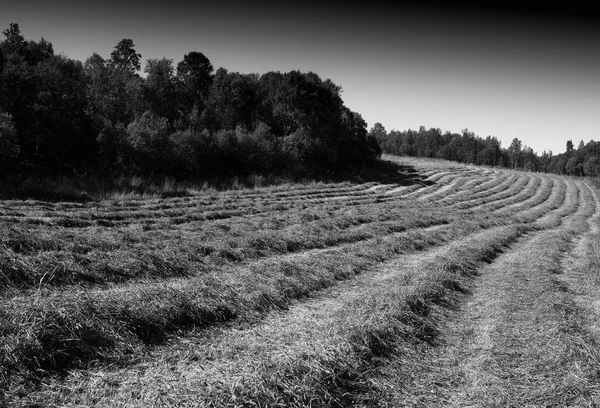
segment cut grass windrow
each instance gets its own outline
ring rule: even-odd
[[[406,197],[422,199],[441,193],[442,193],[448,189],[451,189],[458,183],[462,184],[461,180],[465,178],[471,179],[480,175],[480,172],[464,167],[451,172],[442,172],[429,177],[428,179],[429,185],[414,191],[407,192]]]
[[[17,378],[43,375],[45,371],[59,371],[101,360],[108,361],[126,360],[126,356],[137,352],[145,344],[155,344],[163,342],[169,334],[194,327],[198,329],[233,319],[253,320],[274,309],[285,309],[292,300],[302,298],[342,280],[351,278],[376,264],[399,254],[417,251],[451,240],[477,230],[486,221],[465,223],[461,226],[439,226],[430,231],[410,231],[368,241],[337,250],[322,250],[317,257],[310,253],[262,261],[254,265],[186,279],[153,284],[138,284],[105,290],[75,290],[55,293],[41,290],[38,295],[6,300],[0,309],[0,334],[5,345],[0,351],[3,373],[0,377],[4,383],[11,377]]]
[[[197,405],[343,406],[373,402],[378,389],[367,374],[411,344],[426,344],[440,335],[430,310],[455,305],[460,293],[467,291],[478,268],[518,240],[520,235],[569,224],[570,231],[585,228],[584,218],[595,211],[595,194],[582,182],[551,176],[531,176],[521,173],[434,162],[419,169],[420,175],[404,186],[388,180],[377,183],[312,184],[287,192],[286,187],[218,193],[190,193],[183,198],[141,199],[79,204],[30,202],[0,203],[0,334],[0,388],[18,400],[38,384],[37,402],[91,406],[114,406],[120,400],[127,406]],[[178,382],[172,392],[165,392],[166,383]],[[249,351],[239,359],[240,350]]]
[[[515,194],[528,182],[530,176],[514,175],[507,179],[507,182],[499,185],[492,190],[489,190],[477,197],[473,196],[470,200],[457,203],[456,206],[459,209],[465,209],[472,208],[476,209],[484,204],[489,203],[509,197]]]
[[[468,181],[463,185],[456,191],[454,191],[441,199],[443,201],[447,200],[451,198],[453,199],[456,197],[465,197],[472,194],[477,191],[481,188],[480,186],[493,180],[495,176],[491,176],[490,174],[485,173],[474,177],[468,177]]]
[[[411,198],[418,198],[428,196],[434,194],[439,190],[453,183],[463,175],[463,172],[459,171],[460,172],[441,173],[434,176],[428,179],[432,184],[415,192],[411,194]]]
[[[60,203],[52,208],[47,205],[43,205],[36,211],[29,209],[25,212],[13,211],[4,217],[0,217],[2,221],[14,223],[22,223],[47,227],[55,226],[79,229],[98,226],[110,228],[129,225],[143,222],[145,227],[151,227],[154,222],[157,228],[170,228],[173,224],[194,223],[221,219],[244,218],[250,215],[268,217],[274,213],[282,213],[289,212],[293,214],[306,208],[315,209],[329,209],[341,205],[336,202],[332,202],[331,198],[342,198],[342,207],[366,205],[380,202],[387,195],[358,191],[351,194],[332,193],[333,197],[316,200],[301,200],[295,197],[289,200],[283,201],[268,199],[263,203],[257,203],[255,199],[247,199],[243,193],[236,199],[228,199],[227,203],[219,202],[206,206],[201,203],[202,197],[189,197],[198,200],[189,206],[181,206],[177,203],[165,203],[159,206],[160,210],[149,210],[143,204],[121,211],[120,206],[112,207],[107,211],[92,204],[77,211],[61,210]]]
[[[349,194],[357,198],[372,199],[373,194],[355,187],[342,188],[338,187],[326,192],[319,191],[303,196],[295,196],[289,193],[289,197],[278,195],[256,198],[251,195],[253,190],[243,192],[236,196],[230,197],[224,197],[216,195],[207,197],[202,195],[186,197],[185,201],[178,199],[156,201],[156,204],[146,204],[142,201],[124,202],[117,202],[107,205],[93,203],[85,206],[80,206],[76,209],[66,206],[61,203],[55,204],[41,203],[30,203],[25,212],[18,211],[19,205],[10,206],[11,210],[4,213],[0,219],[14,221],[21,217],[34,217],[47,224],[53,224],[77,228],[83,228],[94,224],[129,223],[141,218],[149,219],[164,217],[179,217],[191,214],[198,220],[206,220],[232,217],[238,215],[242,212],[257,214],[277,209],[293,208],[297,205],[301,205],[325,203],[332,197]],[[317,195],[322,198],[315,198]]]
[[[23,378],[27,381],[48,371],[58,371],[87,364],[91,361],[127,361],[127,355],[138,355],[143,344],[162,343],[170,333],[193,328],[198,329],[233,319],[252,321],[270,310],[286,308],[291,300],[308,296],[343,279],[348,279],[381,262],[403,253],[424,249],[465,235],[491,224],[481,221],[438,227],[432,231],[414,231],[374,240],[369,243],[352,244],[353,248],[322,251],[317,258],[309,253],[300,257],[261,262],[253,267],[232,270],[230,274],[206,275],[201,278],[156,285],[136,285],[108,291],[81,291],[65,293],[42,293],[39,298],[12,299],[4,304],[2,336],[5,340],[6,348],[0,352],[5,372],[3,379]]]
[[[70,378],[67,387],[48,387],[41,392],[45,401],[57,401],[94,406],[108,405],[116,400],[132,407],[154,404],[215,407],[234,406],[322,406],[343,407],[362,402],[374,385],[365,381],[367,375],[393,353],[400,353],[414,342],[433,342],[438,333],[428,314],[434,305],[452,306],[457,292],[468,291],[472,278],[481,264],[491,261],[528,229],[525,225],[493,228],[421,256],[401,258],[384,265],[382,272],[365,275],[354,284],[343,285],[331,291],[327,297],[315,299],[293,307],[283,316],[273,316],[257,326],[245,329],[224,329],[207,337],[192,337],[163,352],[152,364],[104,373],[101,379],[93,374]]]
[[[377,206],[361,214],[357,212],[340,214],[330,218],[331,212],[310,212],[280,219],[275,216],[263,223],[218,223],[201,228],[197,231],[184,230],[176,231],[146,232],[141,229],[122,232],[121,236],[104,232],[100,234],[81,234],[77,240],[56,230],[52,235],[12,228],[8,229],[0,240],[6,250],[0,254],[0,282],[5,292],[13,288],[39,288],[45,286],[60,286],[76,284],[87,286],[141,279],[160,279],[199,275],[228,265],[270,256],[336,246],[371,239],[393,233],[452,222],[452,217],[434,215],[431,210],[396,207]]]
[[[0,276],[5,291],[11,287],[30,288],[50,285],[57,286],[73,284],[96,285],[140,279],[158,279],[196,275],[229,262],[238,262],[281,253],[295,252],[369,239],[378,234],[377,229],[397,231],[411,228],[410,221],[405,225],[400,221],[392,225],[372,225],[371,229],[361,227],[346,229],[351,226],[400,218],[424,219],[423,210],[419,210],[419,217],[406,204],[399,206],[395,203],[367,203],[354,210],[366,215],[345,215],[348,210],[347,206],[315,208],[305,213],[274,215],[268,213],[257,219],[240,219],[235,222],[202,224],[197,234],[187,224],[183,231],[176,229],[157,232],[144,223],[141,229],[129,229],[116,236],[112,230],[101,228],[65,233],[59,228],[49,232],[46,226],[32,227],[28,230],[11,228],[6,230],[1,242],[7,249],[0,257],[3,272]],[[171,223],[178,223],[176,219],[166,219]],[[328,225],[328,220],[334,220],[334,224]],[[156,240],[157,233],[162,239]]]
[[[507,188],[518,178],[518,175],[510,172],[500,172],[499,174],[490,180],[479,185],[470,191],[455,195],[445,200],[444,201],[450,204],[457,204],[464,201],[470,201],[479,199],[490,195]]]
[[[585,199],[575,214],[567,217],[559,227],[534,234],[519,245],[501,255],[496,262],[482,269],[473,295],[460,311],[450,313],[450,318],[437,312],[433,319],[445,320],[439,343],[432,347],[423,347],[416,353],[399,356],[370,374],[366,381],[380,385],[377,400],[393,406],[461,407],[520,406],[595,406],[600,396],[597,369],[600,359],[598,348],[598,336],[593,336],[589,319],[589,300],[581,299],[578,293],[589,295],[600,293],[597,288],[591,290],[589,284],[572,289],[573,283],[581,285],[581,280],[569,277],[571,266],[564,266],[563,258],[569,255],[574,242],[596,211],[596,197],[587,196],[589,189],[583,186]]]
[[[468,174],[463,174],[451,183],[446,185],[434,192],[426,195],[419,196],[417,199],[422,200],[433,202],[438,201],[446,197],[454,194],[469,183],[473,181],[472,177]]]
[[[513,213],[517,213],[533,207],[549,199],[556,182],[553,178],[543,176],[541,179],[541,183],[535,191],[535,194],[522,201],[516,202],[495,210],[496,213],[500,214]]]
[[[535,191],[538,190],[542,180],[538,177],[532,177],[521,178],[510,190],[501,195],[497,196],[495,200],[491,202],[487,202],[477,207],[473,208],[482,211],[486,211],[490,212],[510,206],[516,203],[521,203],[534,195]]]
[[[547,217],[554,216],[554,213],[565,203],[566,197],[566,191],[567,187],[565,181],[561,179],[556,179],[549,194],[539,195],[536,201],[529,203],[533,205],[521,209],[522,211],[514,213],[515,218],[524,222],[528,222],[528,220],[536,220],[536,222]]]
[[[291,300],[307,296],[342,279],[347,279],[376,264],[399,254],[426,248],[494,224],[511,223],[510,218],[498,218],[493,223],[474,214],[474,220],[460,225],[452,225],[427,232],[414,231],[375,238],[338,249],[320,252],[318,258],[308,254],[293,258],[269,259],[241,269],[235,268],[228,272],[224,269],[181,281],[173,280],[169,285],[146,283],[99,291],[74,290],[67,293],[54,293],[42,290],[35,296],[8,300],[3,307],[3,335],[8,345],[3,357],[8,377],[10,372],[25,376],[77,366],[93,360],[111,361],[133,352],[144,344],[162,342],[168,334],[192,327],[201,328],[234,318],[252,319],[274,308],[285,308]],[[540,210],[535,216],[541,217],[545,212]],[[343,262],[338,256],[344,254]],[[522,221],[535,220],[531,217]]]

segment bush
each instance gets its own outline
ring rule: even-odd
[[[167,174],[171,163],[169,139],[170,127],[167,119],[156,115],[147,110],[143,115],[137,118],[127,127],[127,141],[132,150],[134,160],[133,167],[135,172],[146,175],[155,174]]]

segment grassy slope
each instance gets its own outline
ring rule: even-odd
[[[568,276],[581,270],[580,265],[571,268],[564,260],[572,256],[573,248],[583,248],[590,235],[577,236],[586,229],[588,222],[597,222],[596,201],[584,185],[580,190],[586,198],[575,215],[565,218],[561,226],[529,234],[521,243],[499,257],[497,261],[481,269],[472,294],[460,310],[452,312],[438,311],[445,319],[438,346],[425,348],[419,365],[412,365],[411,386],[396,386],[393,391],[395,403],[410,406],[482,406],[593,406],[600,398],[597,370],[600,354],[597,348],[597,339],[589,330],[589,316],[585,302],[576,302],[577,296],[571,284],[582,287],[582,281]],[[394,362],[376,376],[396,384],[407,369]],[[590,294],[599,292],[586,286],[584,293]]]
[[[564,282],[546,276],[570,253],[570,242],[577,242],[579,262],[593,262],[591,237],[578,238],[595,210],[595,193],[583,184],[555,177],[452,165],[441,162],[419,162],[420,180],[415,187],[384,183],[314,185],[297,189],[269,189],[204,196],[81,205],[59,204],[60,210],[42,203],[5,202],[1,210],[6,221],[17,216],[22,223],[10,225],[12,237],[5,253],[18,253],[22,262],[32,261],[30,282],[37,282],[44,269],[31,260],[45,251],[73,257],[72,246],[62,253],[51,245],[59,238],[55,228],[69,228],[73,233],[66,244],[94,234],[102,245],[86,244],[99,254],[90,265],[112,250],[105,242],[118,242],[124,258],[137,252],[139,260],[158,252],[164,271],[180,262],[185,277],[176,277],[155,267],[155,274],[111,281],[99,271],[97,281],[82,284],[77,278],[50,283],[10,285],[2,304],[4,359],[5,398],[87,406],[193,406],[202,405],[321,406],[376,405],[391,401],[397,405],[464,404],[477,390],[491,405],[511,402],[512,397],[526,404],[546,388],[538,388],[523,396],[506,387],[521,380],[518,375],[540,350],[523,342],[526,329],[535,334],[541,320],[561,323],[559,310],[576,311],[568,316],[587,316],[583,294],[576,305]],[[503,384],[492,381],[481,390],[464,378],[476,378],[477,362],[502,357],[485,356],[471,362],[466,357],[478,344],[484,351],[492,338],[499,344],[510,338],[515,350],[528,349],[519,364],[502,367]],[[562,349],[588,331],[585,319],[575,319],[576,335],[558,335],[549,363],[565,361]],[[580,402],[590,401],[595,395],[587,382],[574,384]],[[206,221],[205,213],[224,211],[220,220]],[[93,223],[60,226],[66,218]],[[589,358],[575,360],[586,376]],[[206,241],[214,250],[202,252],[197,240]],[[54,376],[58,369],[71,370],[65,379]],[[64,342],[40,342],[47,334]],[[30,392],[36,377],[46,384]],[[436,392],[420,395],[426,383]],[[533,367],[530,378],[540,375],[540,366]],[[526,326],[513,316],[526,316]],[[104,344],[92,343],[101,333]],[[545,385],[560,386],[552,377]],[[532,269],[523,279],[523,268]]]

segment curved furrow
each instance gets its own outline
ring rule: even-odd
[[[575,234],[580,234],[588,230],[593,217],[597,210],[596,196],[586,183],[581,180],[577,180],[576,183],[579,190],[578,210],[575,217],[571,217],[566,227],[572,229]]]
[[[377,217],[381,222],[398,216],[393,212],[385,215],[380,211],[368,219],[345,218],[334,215],[337,224],[324,230],[321,221],[299,218],[290,223],[289,219],[267,224],[248,221],[244,224],[235,224],[236,231],[218,229],[206,230],[202,236],[193,235],[183,242],[179,236],[175,242],[167,234],[161,242],[166,242],[166,246],[148,246],[148,241],[139,235],[124,235],[126,239],[140,247],[141,251],[127,243],[124,249],[120,248],[123,244],[102,236],[96,230],[93,242],[84,235],[74,240],[76,248],[60,239],[61,231],[57,231],[58,236],[46,236],[44,240],[27,242],[28,251],[37,251],[36,255],[28,258],[16,253],[7,253],[3,263],[8,266],[5,272],[5,284],[16,281],[23,285],[61,285],[78,279],[87,284],[102,284],[112,281],[116,282],[137,279],[140,275],[146,279],[188,275],[192,269],[196,273],[215,267],[215,261],[219,264],[251,259],[274,253],[294,252],[369,239],[380,229],[396,230],[406,228],[408,224],[402,222],[388,223],[374,222]],[[232,242],[233,232],[239,237],[246,236],[259,228],[265,232],[252,238],[250,246],[237,239]],[[10,239],[22,246],[25,237],[21,234]],[[301,228],[288,235],[285,229],[296,225]],[[171,251],[173,245],[186,248],[185,252]],[[371,209],[363,208],[365,212],[374,213]],[[147,255],[150,250],[156,253],[151,256]],[[198,266],[189,267],[189,261]],[[9,240],[5,245],[13,247]],[[202,242],[200,248],[195,242]],[[311,230],[311,224],[317,227]],[[271,227],[274,231],[268,232]]]
[[[369,192],[377,192],[379,193],[383,191],[386,191],[398,185],[396,184],[378,184],[374,186],[373,186],[366,190],[364,191]]]
[[[561,204],[549,213],[536,220],[536,224],[541,228],[545,228],[546,229],[555,227],[561,224],[564,218],[576,212],[580,204],[580,199],[581,191],[578,185],[570,180],[564,181],[565,185],[564,199]]]
[[[564,203],[566,199],[566,191],[567,187],[565,181],[560,178],[555,178],[552,189],[549,195],[544,195],[539,198],[537,202],[533,203],[534,205],[530,207],[526,207],[512,216],[520,222],[532,222],[529,220],[537,220],[556,212]]]
[[[165,204],[178,205],[183,205],[190,202],[196,203],[200,200],[206,204],[210,204],[215,201],[237,200],[242,196],[246,198],[253,198],[261,200],[266,198],[277,199],[298,196],[306,196],[322,194],[326,194],[333,190],[352,191],[359,190],[366,190],[370,187],[377,184],[376,182],[357,184],[349,182],[342,183],[316,183],[301,185],[303,184],[264,187],[249,189],[218,191],[200,191],[189,196],[168,198],[110,200],[105,203],[97,203],[109,207],[125,208],[129,207],[136,208],[144,207],[161,206]]]
[[[225,328],[205,336],[188,336],[167,349],[156,350],[154,359],[147,364],[101,373],[108,382],[99,382],[93,374],[82,382],[79,393],[62,394],[67,387],[45,387],[41,393],[54,393],[55,398],[74,404],[89,403],[88,390],[94,390],[94,405],[107,404],[112,397],[131,406],[143,406],[160,399],[167,387],[169,398],[179,403],[205,406],[266,405],[302,406],[308,404],[323,406],[345,406],[361,395],[361,378],[371,372],[384,357],[393,351],[396,341],[421,341],[431,335],[423,324],[422,299],[438,299],[442,302],[448,287],[457,286],[481,264],[495,258],[502,248],[513,243],[524,231],[511,227],[499,227],[461,239],[450,245],[416,256],[401,257],[378,267],[378,271],[332,289],[320,297],[294,306],[284,314],[274,314],[258,325],[229,330]],[[112,388],[104,384],[120,384]]]
[[[388,383],[389,405],[421,405],[429,407],[498,406],[593,406],[599,393],[587,391],[591,384],[597,384],[596,370],[598,354],[593,352],[595,348],[574,326],[580,322],[579,312],[573,307],[568,291],[554,277],[559,269],[560,257],[567,249],[572,236],[561,229],[539,232],[507,252],[490,265],[483,268],[468,303],[443,326],[439,346],[428,347],[426,352],[419,353],[419,364],[405,361],[405,368],[398,360],[381,374],[391,374],[392,383]],[[413,373],[407,373],[408,366],[413,369]],[[588,359],[591,353],[595,358]]]
[[[94,213],[96,217],[102,219],[101,215],[106,214],[108,220],[111,216],[121,219],[134,217],[171,216],[185,213],[188,209],[204,209],[205,211],[235,209],[242,207],[255,207],[264,203],[274,205],[278,205],[296,201],[321,199],[325,200],[332,196],[346,194],[369,195],[364,187],[349,186],[341,185],[334,188],[309,192],[303,192],[296,194],[274,195],[254,197],[251,190],[227,197],[220,197],[216,195],[201,195],[185,198],[185,203],[180,199],[161,199],[151,200],[156,204],[149,205],[143,204],[142,200],[134,201],[135,205],[124,204],[97,205],[96,203],[78,206],[77,210],[59,205],[46,204],[28,208],[28,217],[62,217],[67,215],[72,218],[78,218],[89,219],[90,212]],[[12,206],[12,213],[7,213],[3,217],[21,215],[26,215],[18,210],[19,206]]]
[[[525,184],[529,182],[530,176],[521,174],[513,174],[506,182],[499,185],[492,189],[476,194],[469,200],[464,200],[458,203],[453,204],[456,208],[461,209],[475,208],[482,207],[484,204],[510,197],[521,189]]]
[[[496,196],[495,200],[491,202],[487,202],[478,206],[471,208],[475,211],[479,210],[483,211],[492,212],[499,209],[502,209],[513,204],[518,204],[533,196],[541,184],[541,178],[536,176],[532,176],[527,178],[526,183],[521,180],[513,185],[509,190],[505,191],[502,195]]]
[[[30,224],[13,221],[0,207],[0,250],[0,280],[27,261],[39,262],[28,287],[9,289],[0,300],[0,393],[19,402],[66,405],[113,406],[115,401],[130,406],[187,404],[199,406],[304,405],[336,406],[386,404],[390,389],[418,393],[410,377],[393,387],[385,386],[396,378],[391,370],[385,380],[377,375],[389,366],[404,374],[403,364],[394,367],[394,358],[419,358],[415,348],[436,341],[442,322],[468,293],[480,271],[496,265],[495,257],[533,243],[532,254],[547,239],[549,253],[588,227],[599,208],[595,192],[584,181],[441,163],[425,163],[418,173],[438,183],[427,187],[380,183],[312,185],[303,191],[267,190],[124,204],[124,210],[111,213],[110,206],[27,204],[14,209],[15,219],[33,217]],[[76,222],[103,212],[124,217],[122,225],[88,226]],[[98,282],[79,283],[87,271],[112,262],[117,268],[98,271]],[[58,280],[66,265],[81,273],[65,285]],[[14,391],[41,379],[36,392]],[[33,224],[51,212],[55,216],[51,225]],[[439,390],[441,381],[428,388]]]
[[[554,179],[547,176],[540,176],[541,182],[539,186],[534,190],[534,194],[522,201],[516,202],[499,209],[494,210],[495,213],[500,214],[511,214],[516,213],[540,204],[548,199],[551,195],[554,184]]]
[[[423,188],[426,186],[422,184],[412,184],[414,185],[405,186],[401,186],[390,189],[384,192],[387,195],[404,194],[408,194],[418,189]]]
[[[492,179],[491,181],[483,183],[474,189],[471,194],[457,195],[449,199],[445,200],[445,204],[453,204],[457,205],[465,202],[469,202],[484,198],[496,193],[509,189],[511,184],[515,182],[519,177],[518,175],[512,172],[503,172],[496,179]]]
[[[439,201],[447,197],[455,194],[463,189],[465,185],[472,182],[477,180],[473,180],[473,175],[464,174],[459,177],[451,182],[442,187],[436,191],[423,195],[416,197],[419,201],[420,200],[431,202]]]
[[[140,347],[145,343],[154,344],[164,342],[168,335],[192,326],[198,329],[233,319],[255,319],[270,310],[285,308],[292,301],[354,276],[377,264],[398,254],[418,251],[465,235],[480,228],[476,222],[468,225],[442,226],[422,231],[409,231],[333,250],[323,251],[316,257],[309,253],[269,259],[245,267],[206,273],[202,277],[166,281],[159,283],[138,283],[134,285],[121,285],[105,290],[73,290],[66,292],[43,292],[43,296],[23,297],[14,297],[3,302],[0,309],[0,316],[11,316],[2,329],[5,346],[0,352],[0,357],[6,369],[30,375],[25,368],[33,366],[52,371],[87,364],[91,359],[109,362],[115,357],[131,352],[131,347]],[[52,344],[40,344],[49,327],[53,327]],[[55,359],[63,352],[73,357],[63,361]],[[90,341],[101,342],[102,348],[91,347]],[[34,339],[31,346],[25,339]]]
[[[466,183],[462,184],[458,190],[454,190],[450,192],[446,195],[437,200],[443,204],[448,200],[453,200],[457,197],[465,196],[470,194],[478,188],[479,186],[492,180],[492,177],[488,175],[480,175],[476,178],[472,179],[466,181]]]
[[[496,187],[504,181],[511,175],[507,172],[503,172],[498,175],[494,176],[484,176],[480,183],[478,183],[467,190],[467,189],[444,199],[443,202],[454,203],[469,200],[474,195],[480,195],[485,194],[485,192]]]
[[[57,293],[47,292],[41,303],[33,304],[27,299],[11,298],[5,304],[5,312],[30,319],[43,311],[54,310],[63,318],[64,334],[73,339],[73,332],[87,331],[83,340],[104,332],[114,346],[106,350],[109,355],[80,356],[69,365],[92,358],[110,361],[115,352],[122,353],[129,344],[144,342],[160,342],[171,332],[180,330],[190,324],[196,327],[210,327],[216,323],[242,317],[246,319],[269,310],[285,307],[291,301],[333,284],[341,278],[346,279],[400,253],[409,253],[445,243],[452,239],[467,236],[491,225],[489,221],[473,216],[469,220],[424,230],[409,231],[325,250],[318,250],[319,256],[313,252],[269,258],[232,269],[209,272],[197,278],[168,280],[160,283],[140,283],[103,290],[74,291]],[[17,317],[14,326],[4,326],[15,340],[10,347],[19,347],[21,336],[42,331],[56,315],[50,314],[45,317],[25,321]],[[92,324],[75,328],[71,325],[79,320],[82,312],[94,319]],[[511,225],[511,219],[495,219],[495,223]],[[35,358],[50,365],[47,355],[42,354]],[[86,339],[81,343],[69,343],[71,347],[86,347]],[[60,331],[53,333],[56,339],[64,338]],[[56,346],[65,347],[57,339]]]
[[[198,233],[179,231],[175,234],[161,233],[162,239],[156,240],[156,234],[135,237],[137,242],[133,241],[122,246],[116,243],[99,247],[87,237],[77,243],[83,249],[87,243],[86,253],[78,254],[69,239],[48,237],[41,241],[30,241],[25,248],[24,236],[9,232],[8,237],[2,239],[7,250],[0,255],[0,265],[4,266],[0,278],[3,289],[49,286],[55,287],[81,282],[84,286],[104,285],[110,282],[123,282],[142,279],[147,280],[198,275],[211,270],[218,270],[231,264],[237,264],[278,254],[295,253],[318,248],[330,248],[349,243],[364,241],[395,232],[449,223],[452,219],[427,216],[423,210],[419,211],[420,217],[412,216],[413,212],[402,209],[392,209],[384,212],[374,212],[368,216],[344,216],[331,219],[322,219],[284,226],[280,224],[243,226],[236,225],[223,229],[218,227]]]
[[[433,194],[439,190],[446,187],[447,185],[452,184],[455,180],[459,179],[465,175],[465,173],[456,171],[449,173],[445,174],[434,181],[435,180],[428,180],[434,183],[424,188],[410,193],[405,195],[406,198],[416,198]]]
[[[479,208],[476,212],[470,208],[465,210],[459,210],[465,217],[477,216],[486,216],[492,219],[509,219],[515,222],[528,224],[538,222],[542,219],[551,217],[555,218],[561,216],[556,214],[561,212],[566,199],[566,183],[561,179],[557,179],[545,193],[537,196],[536,200],[529,201],[527,205],[523,205],[515,208],[511,211],[504,211],[501,209],[494,212],[483,211]]]
[[[432,174],[426,178],[427,181],[435,183],[439,182],[441,179],[452,175],[456,173],[456,169],[450,169],[452,170],[448,170],[436,171]]]
[[[13,216],[6,217],[1,221],[10,222],[22,222],[28,224],[54,225],[73,228],[82,228],[98,226],[112,227],[129,225],[136,222],[168,219],[177,224],[188,222],[194,222],[218,219],[226,219],[286,210],[291,211],[310,205],[330,205],[333,201],[330,197],[306,200],[293,200],[286,202],[272,203],[263,207],[252,203],[233,203],[221,206],[217,205],[208,210],[197,206],[190,209],[170,209],[156,212],[147,212],[143,210],[111,213],[96,213],[93,208],[82,212],[79,217],[71,215],[50,212],[39,214],[40,216],[30,214],[24,218],[20,219]],[[349,195],[346,200],[338,200],[346,205],[358,205],[363,202],[368,203],[376,201],[378,196],[366,193],[355,198]]]
[[[268,201],[265,203],[232,201],[226,204],[214,204],[209,207],[196,206],[191,208],[200,211],[205,210],[210,214],[212,211],[226,214],[230,210],[234,215],[250,208],[252,213],[260,213],[271,210],[293,209],[300,205],[304,205],[327,204],[331,201],[331,197],[340,197],[338,192],[332,192],[322,197],[310,197],[304,198],[300,197],[296,197],[292,199],[272,202]],[[386,197],[385,193],[370,192],[363,190],[352,192],[352,194],[341,195],[349,201],[357,203],[362,200],[366,202],[374,201],[381,197]],[[142,213],[132,212],[125,214],[119,214],[114,217],[121,219],[125,219],[135,217],[139,218],[148,217],[155,215],[151,213]],[[182,209],[172,209],[170,212],[156,213],[156,215],[169,216],[187,213]]]
[[[591,235],[598,234],[600,229],[600,226],[598,222],[600,218],[600,199],[598,196],[598,192],[597,188],[591,186],[586,182],[584,184],[593,200],[596,208],[595,213],[591,218],[589,224],[589,228]]]

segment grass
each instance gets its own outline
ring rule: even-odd
[[[179,382],[164,401],[177,401],[182,404],[209,406],[249,405],[274,406],[278,404],[289,406],[346,406],[362,396],[355,394],[365,387],[360,380],[372,364],[402,347],[404,341],[432,341],[435,336],[434,322],[428,320],[427,311],[431,304],[453,304],[453,292],[464,289],[479,263],[490,261],[524,230],[519,227],[499,227],[460,241],[443,250],[414,257],[427,259],[427,263],[407,268],[395,263],[386,266],[386,272],[365,276],[361,281],[369,290],[356,290],[338,298],[318,298],[305,305],[293,306],[285,318],[277,317],[238,332],[235,337],[222,338],[217,331],[214,338],[200,337],[178,345],[166,355],[160,356],[156,369],[168,361],[177,367],[169,374],[148,366],[142,378],[132,378],[129,370],[117,371],[108,383],[126,381],[119,395],[113,395],[110,387],[93,386],[97,403],[102,406],[106,398],[116,398],[130,406],[147,406],[160,398],[161,390],[172,380]],[[154,383],[157,388],[135,400],[127,399],[137,381],[147,384]],[[176,376],[190,364],[203,366],[202,370],[184,379]],[[204,389],[201,395],[185,395],[188,389]],[[90,388],[88,384],[78,384],[83,389]],[[72,403],[86,403],[75,398]]]
[[[8,400],[87,406],[168,406],[177,404],[226,406],[324,406],[375,405],[390,381],[377,376],[399,362],[410,362],[425,348],[438,347],[447,320],[473,292],[481,269],[505,252],[521,251],[523,237],[557,230],[557,240],[564,243],[585,229],[596,208],[596,195],[584,182],[552,176],[528,176],[523,173],[479,168],[436,161],[401,164],[392,161],[368,174],[338,182],[312,182],[240,188],[224,191],[208,186],[188,188],[168,180],[158,187],[164,194],[141,192],[111,195],[109,199],[84,202],[0,201],[0,338],[0,387]],[[548,246],[555,260],[570,249]],[[401,370],[409,383],[417,378]]]
[[[224,178],[214,177],[201,180],[178,180],[168,177],[145,177],[135,176],[102,177],[91,175],[49,178],[37,176],[20,176],[0,178],[0,199],[8,200],[13,199],[21,200],[26,199],[53,202],[81,202],[130,199],[137,200],[193,196],[201,193],[223,191],[235,191],[260,188],[288,189],[292,184],[296,190],[299,186],[320,183],[338,183],[343,182],[362,183],[373,181],[379,183],[384,181],[400,185],[410,185],[420,182],[422,178],[410,165],[401,164],[391,160],[378,160],[371,167],[350,171],[340,171],[335,174],[309,179],[283,174],[254,174]]]
[[[143,219],[140,228],[124,228],[60,225],[50,230],[45,226],[26,228],[6,228],[0,242],[6,249],[0,259],[0,265],[4,265],[0,278],[5,290],[13,286],[21,289],[46,285],[61,286],[70,284],[95,285],[139,279],[160,279],[196,275],[232,262],[247,261],[263,257],[332,247],[366,240],[415,228],[449,223],[453,217],[436,215],[431,211],[419,211],[419,218],[414,210],[406,207],[362,206],[365,213],[331,210],[327,211],[316,208],[308,212],[289,214],[281,219],[271,216],[251,219],[243,218],[225,223],[217,222],[197,228],[181,223],[175,218],[169,219],[170,229],[156,221]]]
[[[395,355],[391,362],[373,371],[367,381],[382,385],[378,393],[371,393],[372,402],[386,403],[395,406],[592,406],[600,394],[596,374],[598,360],[597,341],[588,331],[589,315],[573,302],[573,292],[560,279],[564,273],[563,258],[572,248],[573,240],[594,213],[594,206],[584,205],[555,228],[532,231],[500,256],[497,261],[480,269],[480,276],[471,288],[472,295],[464,297],[462,307],[452,310],[431,308],[431,319],[437,323],[439,339],[436,345],[425,344],[416,351]]]
[[[59,371],[83,365],[92,360],[121,361],[126,353],[147,344],[162,343],[169,334],[191,327],[198,329],[236,318],[250,321],[271,310],[285,309],[292,300],[308,296],[313,292],[332,285],[341,280],[350,278],[376,264],[395,255],[423,249],[449,240],[479,226],[465,226],[461,228],[443,228],[436,234],[416,231],[359,244],[341,251],[322,252],[318,258],[312,254],[274,260],[268,259],[248,267],[208,274],[194,279],[176,280],[167,283],[123,285],[116,290],[51,292],[41,292],[35,304],[30,304],[28,298],[14,298],[4,304],[8,318],[2,319],[6,349],[0,351],[6,378],[12,376],[11,371],[17,370],[19,376],[35,376],[36,371]],[[347,252],[343,264],[339,260],[339,252]],[[71,358],[66,360],[59,357],[66,352]],[[47,345],[45,339],[50,337],[55,340]],[[60,323],[53,323],[59,315]],[[25,366],[23,373],[18,370]],[[49,326],[52,334],[48,336]]]

